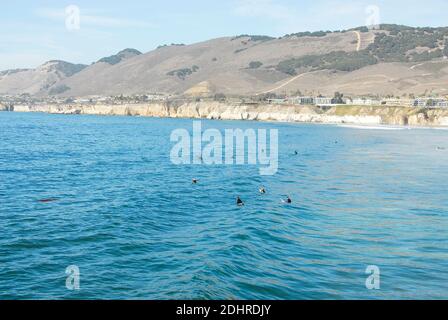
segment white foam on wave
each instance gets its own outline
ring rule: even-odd
[[[384,126],[380,126],[362,125],[337,125],[340,127],[356,129],[367,130],[406,130],[406,129],[410,130],[412,128],[406,127],[400,127]]]

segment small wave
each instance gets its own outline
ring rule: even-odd
[[[361,125],[337,125],[340,127],[357,129],[368,130],[401,130],[412,129],[408,127],[402,127],[384,126],[379,126]]]

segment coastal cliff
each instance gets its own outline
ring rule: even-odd
[[[316,123],[352,124],[369,125],[399,125],[422,126],[448,126],[448,109],[428,109],[407,107],[367,106],[335,106],[323,109],[313,106],[272,105],[266,104],[235,104],[220,102],[189,102],[187,103],[156,103],[140,104],[106,105],[37,105],[33,106],[23,105],[14,106],[14,112],[41,112],[59,114],[110,115],[179,118],[266,121]]]

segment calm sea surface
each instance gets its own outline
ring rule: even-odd
[[[373,299],[448,298],[448,130],[422,129],[388,130],[330,126],[247,122],[203,121],[203,128],[279,129],[279,172],[273,176],[260,176],[257,166],[235,166],[175,165],[170,162],[170,132],[181,127],[192,131],[192,120],[3,113],[0,118],[0,299]],[[381,290],[366,290],[366,267],[377,265],[381,272]],[[80,267],[80,291],[71,291],[66,288],[66,268],[71,265]],[[235,204],[236,195],[241,197],[247,205],[239,209]],[[281,202],[288,193],[294,199],[291,206]],[[257,190],[262,184],[267,190],[267,195],[260,195]],[[38,200],[52,198],[58,201],[43,203]],[[192,178],[200,179],[199,184],[191,185]]]

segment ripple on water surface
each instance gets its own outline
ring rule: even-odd
[[[2,136],[0,146],[0,298],[31,298],[208,299],[312,299],[446,298],[448,291],[448,201],[443,187],[448,179],[448,133],[443,130],[378,130],[384,128],[359,128],[250,122],[203,121],[203,128],[216,128],[222,131],[229,128],[279,129],[279,172],[273,176],[260,176],[258,168],[253,166],[175,166],[170,161],[170,131],[179,128],[192,129],[192,120],[0,113]],[[65,288],[65,268],[70,265],[78,265],[81,272],[81,290],[73,293]],[[381,270],[381,291],[369,291],[365,287],[367,265],[378,265]],[[247,204],[240,209],[235,203],[237,195]],[[290,206],[282,202],[288,194],[294,200]],[[259,186],[265,186],[267,193],[261,196]],[[191,182],[193,178],[200,180],[195,186]]]

